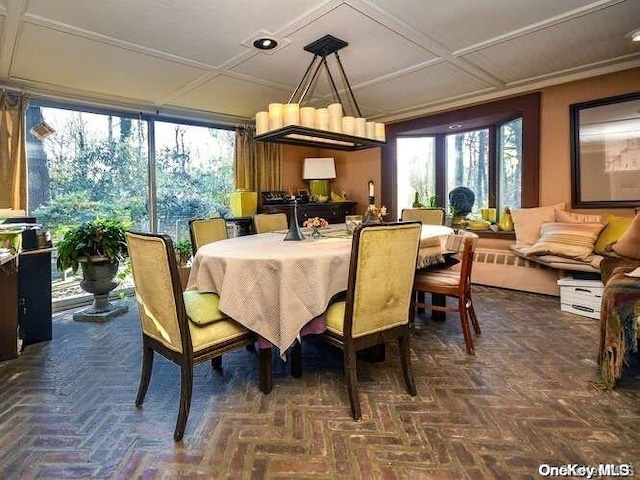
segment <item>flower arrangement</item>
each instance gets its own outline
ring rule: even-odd
[[[364,223],[379,223],[383,221],[383,217],[387,214],[387,210],[386,206],[378,207],[374,204],[370,204],[367,209],[364,216]]]
[[[320,217],[315,217],[306,220],[303,224],[304,227],[311,228],[312,232],[311,234],[312,238],[316,239],[321,237],[320,229],[328,227],[328,221]]]
[[[322,218],[318,217],[313,217],[313,218],[305,220],[303,224],[304,227],[306,227],[314,229],[319,229],[328,227],[328,221]]]

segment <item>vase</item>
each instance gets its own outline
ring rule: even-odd
[[[500,230],[503,231],[510,232],[514,230],[514,226],[512,218],[511,213],[507,213],[506,210],[502,215],[500,219],[499,226]]]
[[[300,228],[298,223],[297,212],[297,201],[298,200],[294,201],[294,205],[289,224],[289,229],[284,239],[286,241],[299,241],[304,240],[304,236]]]
[[[314,228],[312,227],[311,237],[314,239],[320,239],[322,236],[322,234],[318,228]]]

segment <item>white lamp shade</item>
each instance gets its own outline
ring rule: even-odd
[[[303,166],[303,179],[309,180],[326,179],[332,179],[336,178],[336,175],[334,158],[305,158]]]

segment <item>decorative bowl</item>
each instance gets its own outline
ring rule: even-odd
[[[485,230],[489,229],[490,225],[491,225],[489,221],[481,220],[470,220],[468,223],[467,228],[470,230]]]

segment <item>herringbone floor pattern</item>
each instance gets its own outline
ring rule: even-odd
[[[466,356],[457,315],[440,324],[425,317],[418,319],[418,329],[412,339],[412,359],[418,394],[412,399],[404,390],[396,346],[389,346],[385,363],[358,362],[363,422],[352,422],[343,376],[341,353],[309,339],[304,342],[304,376],[297,380],[288,375],[285,364],[277,360],[272,394],[259,393],[257,355],[243,350],[224,356],[224,372],[218,375],[207,363],[196,367],[192,407],[183,443],[172,442],[178,404],[178,368],[157,356],[150,387],[143,409],[134,408],[140,365],[140,336],[135,305],[131,304],[130,313],[103,324],[74,323],[69,312],[55,316],[53,341],[30,346],[17,360],[0,363],[0,479],[59,478],[169,479],[182,478],[283,479],[424,479],[539,478],[538,465],[631,463],[640,470],[640,368],[633,364],[614,392],[594,389],[590,383],[597,380],[598,321],[561,312],[556,298],[477,286],[474,291],[483,333],[476,341],[476,357]]]

